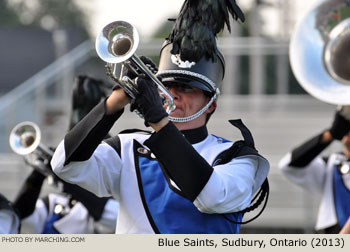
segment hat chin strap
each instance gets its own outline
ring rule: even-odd
[[[217,98],[217,94],[214,94],[208,103],[200,110],[194,114],[186,117],[174,117],[170,116],[168,117],[170,121],[174,122],[178,122],[182,123],[190,121],[195,119],[204,113],[216,99]]]

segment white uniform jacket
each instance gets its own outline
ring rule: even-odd
[[[99,220],[95,220],[89,213],[86,207],[82,203],[75,200],[71,201],[69,196],[62,194],[51,193],[44,199],[39,199],[37,200],[34,212],[30,215],[22,220],[22,233],[30,233],[41,234],[45,233],[62,234],[81,234],[104,233],[112,233],[115,231],[118,208],[118,203],[113,199],[109,199],[106,204]]]
[[[347,159],[343,154],[335,153],[326,158],[323,158],[318,154],[329,145],[327,144],[319,144],[320,134],[284,156],[279,163],[279,167],[282,171],[291,181],[316,194],[321,196],[321,202],[319,208],[317,220],[315,228],[318,232],[334,226],[340,224],[337,215],[337,206],[338,208],[338,216],[340,211],[349,212],[345,208],[350,209],[348,204],[344,209],[343,203],[350,202],[349,197],[345,194],[350,193],[350,173],[341,175],[337,168],[337,166]],[[338,204],[334,196],[335,195],[345,195],[345,199],[340,199],[338,196]],[[343,216],[343,222],[347,220],[347,216]]]
[[[99,196],[112,196],[120,203],[116,233],[167,233],[176,231],[168,231],[167,226],[177,225],[174,230],[181,232],[196,233],[196,228],[183,231],[180,226],[191,226],[191,219],[184,223],[181,215],[185,209],[176,209],[177,204],[164,206],[170,197],[177,197],[185,200],[187,204],[194,206],[197,212],[213,215],[240,211],[250,205],[252,196],[260,187],[268,175],[269,165],[267,160],[258,155],[248,155],[239,157],[221,165],[212,164],[218,155],[233,145],[230,141],[208,134],[205,126],[197,129],[179,132],[171,122],[157,133],[141,132],[126,132],[106,141],[102,142],[103,137],[110,129],[123,111],[111,116],[105,115],[105,106],[102,102],[70,132],[58,146],[51,162],[52,169],[59,177],[68,182],[77,184]],[[147,179],[142,177],[142,172],[136,168],[143,165],[142,161],[150,164]],[[155,227],[153,212],[160,209],[160,222]],[[152,207],[148,205],[147,200],[154,203]],[[213,232],[208,225],[209,230],[199,232]],[[144,197],[150,194],[150,200]],[[161,169],[154,164],[160,164]],[[162,185],[161,190],[156,189]],[[160,230],[165,226],[165,231]],[[152,178],[154,171],[154,181]]]
[[[20,224],[20,222],[19,218],[17,214],[11,205],[7,198],[0,193],[0,234],[14,234],[18,233]]]

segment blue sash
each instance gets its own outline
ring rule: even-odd
[[[238,233],[240,225],[233,223],[228,220],[221,214],[208,214],[202,213],[187,199],[183,197],[170,188],[171,186],[167,181],[157,160],[153,159],[148,154],[141,154],[135,151],[135,164],[141,195],[146,213],[155,233],[170,234],[211,234],[209,233],[218,234]],[[241,213],[225,214],[226,217],[235,222],[240,222],[243,217]]]
[[[334,200],[335,206],[338,222],[341,227],[343,227],[350,215],[350,192],[346,187],[343,182],[342,175],[337,167],[335,167],[334,170],[334,178],[333,182],[334,194]]]
[[[58,234],[58,233],[54,227],[53,225],[56,221],[60,219],[60,214],[56,214],[54,213],[46,222],[44,227],[44,231],[43,229],[42,234]]]

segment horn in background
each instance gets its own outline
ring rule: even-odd
[[[28,155],[36,151],[40,151],[41,154],[44,155],[50,159],[53,155],[53,151],[41,143],[41,132],[39,126],[34,123],[29,121],[25,121],[16,125],[12,130],[9,136],[9,143],[12,150],[16,153],[20,155]]]
[[[16,153],[20,155],[26,155],[31,153],[35,151],[38,147],[40,143],[41,139],[41,132],[38,126],[34,123],[29,121],[25,121],[18,124],[13,128],[10,134],[9,139],[9,143],[12,150]]]
[[[309,94],[322,101],[333,104],[340,105],[350,105],[350,0],[326,0],[319,3],[312,8],[297,25],[290,44],[290,61],[293,72],[300,84]]]

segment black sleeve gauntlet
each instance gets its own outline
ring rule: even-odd
[[[205,159],[198,154],[198,153],[174,125],[172,122],[170,122],[158,132],[152,135],[149,139],[145,141],[145,145],[148,146],[155,155],[170,177],[176,184],[179,187],[186,198],[193,202],[199,194],[208,181],[214,169],[207,163]]]
[[[36,203],[39,197],[43,183],[46,177],[39,172],[35,170],[33,170],[33,172],[28,176],[18,194],[13,204],[13,205],[16,209],[18,212],[20,219],[23,219],[27,217],[33,213],[35,209]]]
[[[306,166],[322,152],[331,142],[323,143],[321,143],[322,133],[308,140],[304,143],[298,147],[292,150],[292,156],[291,161],[289,165],[292,166],[301,168]]]
[[[105,115],[105,100],[99,104],[85,117],[74,127],[67,134],[64,139],[66,156],[65,165],[72,161],[81,161],[88,160],[91,156],[97,147],[102,141],[106,136],[114,124],[117,119],[122,115],[124,109],[120,110],[116,114],[112,115]]]

